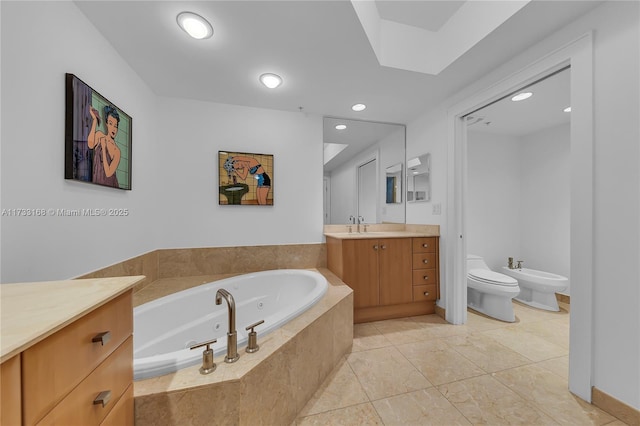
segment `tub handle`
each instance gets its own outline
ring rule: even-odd
[[[205,375],[211,373],[216,370],[216,365],[213,360],[213,351],[209,346],[217,342],[217,338],[209,341],[200,343],[190,347],[191,350],[201,347],[206,346],[206,348],[203,352],[203,363],[199,370],[201,374]]]
[[[259,346],[257,343],[257,334],[254,330],[255,327],[264,323],[264,319],[246,327],[245,330],[250,331],[248,335],[248,344],[246,348],[246,353],[253,353],[259,351]]]

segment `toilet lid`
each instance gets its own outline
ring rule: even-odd
[[[517,286],[519,282],[515,279],[506,275],[499,273],[486,269],[472,269],[467,272],[473,278],[483,282],[496,285],[507,286]]]

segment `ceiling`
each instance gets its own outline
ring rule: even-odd
[[[473,1],[469,2],[447,1],[320,1],[77,1],[77,6],[157,95],[291,111],[300,111],[319,115],[404,124],[486,74],[531,45],[598,5],[598,1]],[[380,44],[397,60],[408,57],[427,58],[439,54],[434,50],[422,49],[432,36],[454,45],[460,39],[478,38],[466,50],[435,75],[379,64]],[[204,40],[192,40],[176,24],[176,15],[186,9],[208,18],[214,28],[214,37]],[[444,34],[464,22],[473,5],[475,22],[496,27],[483,36],[471,27],[446,38]],[[263,72],[274,72],[285,78],[282,86],[275,90],[266,89],[257,80]],[[516,3],[503,23],[495,8],[497,3]],[[394,44],[385,37],[397,30],[401,36],[416,34],[415,40],[400,38],[404,43]],[[391,28],[390,32],[377,34],[371,31],[371,22]],[[367,109],[359,114],[349,108],[358,102],[367,104]]]
[[[571,73],[566,69],[539,82],[518,91],[534,93],[530,98],[517,102],[512,101],[510,96],[477,111],[467,117],[467,128],[470,133],[487,133],[519,137],[525,136],[538,131],[570,122],[572,113],[563,112],[565,108],[571,105],[570,81]]]

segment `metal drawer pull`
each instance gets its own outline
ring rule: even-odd
[[[96,405],[101,404],[103,408],[107,405],[110,400],[111,396],[111,392],[112,391],[108,390],[107,391],[103,391],[94,399],[93,404]]]
[[[108,343],[111,338],[111,334],[110,331],[105,331],[107,332],[100,333],[93,337],[91,341],[95,343],[100,342],[103,347],[106,343]]]
[[[425,291],[424,294],[424,296],[429,296],[429,292],[427,291]]]
[[[423,248],[427,248],[430,246],[426,243],[423,243],[422,246]]]
[[[428,280],[429,277],[427,276],[423,276],[424,281],[425,280]]]
[[[428,264],[428,259],[424,259],[423,262],[424,264]]]

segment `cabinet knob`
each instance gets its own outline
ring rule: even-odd
[[[92,342],[97,343],[99,342],[103,346],[110,340],[111,336],[110,331],[106,331],[98,334],[92,338]]]
[[[424,259],[423,262],[424,264],[428,264],[428,259]]]
[[[110,400],[111,396],[111,392],[112,391],[108,390],[106,391],[102,391],[94,400],[92,405],[96,405],[101,404],[103,408],[107,405]]]
[[[428,276],[423,276],[424,281],[425,280],[428,280]]]
[[[425,291],[424,294],[424,296],[429,296],[429,292],[427,291]]]
[[[430,246],[426,243],[423,243],[422,246],[423,248],[427,248]]]
[[[376,244],[377,245],[373,245],[373,249],[376,250],[378,250],[378,245]]]
[[[381,247],[383,250],[386,249],[386,245],[383,244]]]

